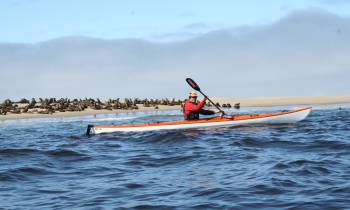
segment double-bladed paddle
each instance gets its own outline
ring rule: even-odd
[[[218,107],[208,96],[203,93],[198,85],[194,80],[190,78],[186,78],[186,82],[195,90],[199,92],[213,104],[224,116],[225,114],[225,112]]]

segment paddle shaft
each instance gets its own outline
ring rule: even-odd
[[[198,85],[194,80],[190,78],[186,78],[186,82],[194,89],[197,91],[198,91],[213,104],[224,116],[225,112],[218,107],[220,106],[218,106],[207,96],[203,93]]]
[[[224,114],[224,111],[219,108],[219,106],[218,106],[206,95],[200,90],[199,91],[203,96],[209,100],[209,102],[211,102],[220,112]]]

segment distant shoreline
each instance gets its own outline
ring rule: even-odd
[[[158,110],[153,107],[139,107],[139,109],[129,110],[123,110],[119,109],[113,110],[99,110],[87,109],[83,111],[67,112],[58,112],[51,114],[32,114],[28,113],[14,114],[0,115],[0,121],[13,120],[29,119],[38,118],[55,118],[74,117],[85,116],[94,115],[105,114],[126,113],[144,112],[161,111],[174,110],[178,110],[182,107],[178,106],[158,106]]]
[[[339,104],[350,103],[350,96],[306,96],[300,97],[294,96],[296,97],[270,97],[248,98],[212,98],[215,103],[224,104],[230,104],[232,105],[238,103],[243,107],[253,107],[251,106],[259,107],[282,106],[291,106],[295,105],[304,106],[316,105]],[[17,114],[9,113],[6,115],[0,115],[0,121],[11,120],[25,119],[38,118],[54,118],[73,117],[93,115],[106,114],[137,112],[163,111],[168,110],[180,110],[182,106],[178,105],[157,105],[157,108],[152,106],[148,107],[141,106],[143,105],[138,105],[138,109],[131,109],[133,110],[125,109],[101,110],[96,110],[88,108],[82,111],[75,111],[57,112],[50,114],[28,113],[23,113]],[[210,109],[215,109],[212,105]]]
[[[286,97],[265,97],[243,98],[214,98],[213,100],[221,104],[228,103],[234,104],[239,102],[242,107],[247,106],[256,106],[260,107],[269,106],[279,106],[302,105],[318,105],[335,104],[350,103],[350,96],[290,96]]]

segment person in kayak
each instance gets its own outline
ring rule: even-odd
[[[198,97],[196,92],[191,92],[189,96],[189,99],[185,101],[185,104],[183,108],[184,116],[185,120],[194,120],[199,119],[199,114],[206,115],[211,115],[215,114],[215,112],[210,110],[206,110],[202,108],[205,106],[207,98],[205,98],[199,103],[197,103],[197,97]]]

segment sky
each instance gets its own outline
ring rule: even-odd
[[[120,38],[139,38],[157,41],[170,41],[178,39],[188,38],[191,34],[202,33],[222,28],[249,25],[259,25],[268,24],[279,19],[291,11],[310,8],[320,8],[339,15],[349,15],[350,2],[346,0],[247,0],[243,1],[233,0],[208,1],[196,0],[180,0],[176,1],[164,0],[149,0],[145,1],[135,0],[54,0],[50,1],[44,0],[1,0],[0,5],[0,25],[3,29],[0,35],[0,42],[21,43],[33,43],[66,36],[86,36],[111,39]]]
[[[183,79],[190,76],[199,82],[212,96],[233,97],[320,95],[350,95],[346,80],[350,75],[350,58],[350,0],[280,0],[212,1],[186,0],[170,1],[102,0],[98,1],[86,0],[54,0],[50,1],[38,0],[2,0],[0,4],[0,100],[5,98],[40,97],[183,97],[189,90]]]

